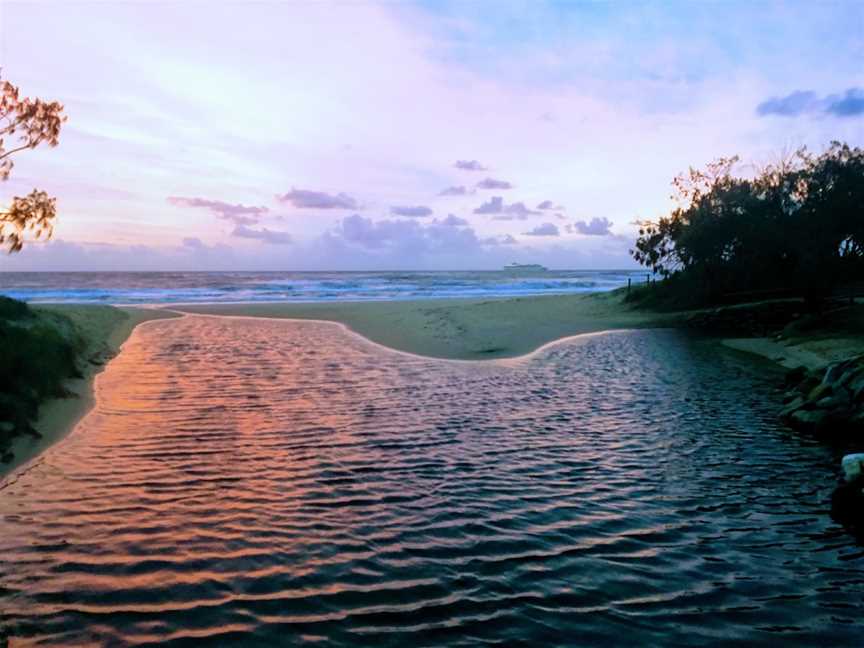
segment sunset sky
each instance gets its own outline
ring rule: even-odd
[[[69,116],[58,147],[19,153],[11,179],[0,186],[0,203],[39,187],[58,197],[59,214],[54,240],[0,260],[0,270],[63,269],[487,269],[512,261],[539,262],[555,268],[622,268],[634,265],[628,255],[638,218],[655,218],[670,209],[671,178],[688,167],[736,153],[760,165],[804,144],[819,150],[833,138],[864,145],[864,4],[857,2],[735,2],[635,3],[481,2],[103,3],[19,3],[0,1],[0,61],[2,76],[20,87],[23,95],[62,100]]]

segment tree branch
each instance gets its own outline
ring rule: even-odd
[[[27,149],[32,148],[32,144],[27,144],[14,149],[9,150],[0,156],[0,160],[1,160],[19,151]]]

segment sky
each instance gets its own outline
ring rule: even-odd
[[[510,262],[539,262],[553,268],[635,268],[629,255],[639,220],[657,218],[672,209],[671,181],[679,172],[736,153],[746,161],[741,173],[804,145],[818,152],[833,139],[864,146],[864,2],[613,2],[363,2],[18,3],[0,0],[0,63],[3,78],[19,86],[23,95],[64,102],[68,116],[59,146],[18,153],[11,179],[0,185],[0,205],[37,187],[57,197],[59,211],[53,240],[0,258],[1,270],[305,270],[494,269]]]

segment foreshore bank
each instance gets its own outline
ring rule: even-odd
[[[605,330],[673,326],[677,315],[638,310],[625,303],[623,290],[603,293],[473,300],[467,299],[379,302],[205,304],[169,306],[172,310],[198,314],[322,320],[338,322],[374,342],[398,350],[421,355],[446,359],[477,360],[521,356],[560,338]]]
[[[70,320],[85,344],[80,363],[81,377],[66,381],[64,386],[72,396],[47,400],[40,406],[38,418],[33,425],[39,436],[25,434],[14,437],[8,450],[12,455],[11,461],[0,463],[0,479],[32,459],[68,434],[94,404],[93,380],[110,358],[116,354],[137,325],[149,320],[176,317],[174,313],[153,309],[127,308],[93,305],[39,305],[32,308],[37,312],[59,314]]]

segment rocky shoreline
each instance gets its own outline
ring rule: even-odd
[[[791,428],[830,440],[854,441],[859,440],[864,447],[864,353],[842,361],[834,362],[821,369],[808,370],[802,366],[789,372],[786,381],[788,389],[784,398],[785,405],[779,416]],[[836,521],[857,532],[864,529],[864,453],[844,455],[842,462],[842,477],[831,497],[831,514]]]
[[[784,408],[780,414],[781,419],[793,429],[828,436],[864,432],[864,353],[845,360],[832,363],[822,369],[808,370],[802,366],[787,373],[786,381],[787,391],[784,398]]]

